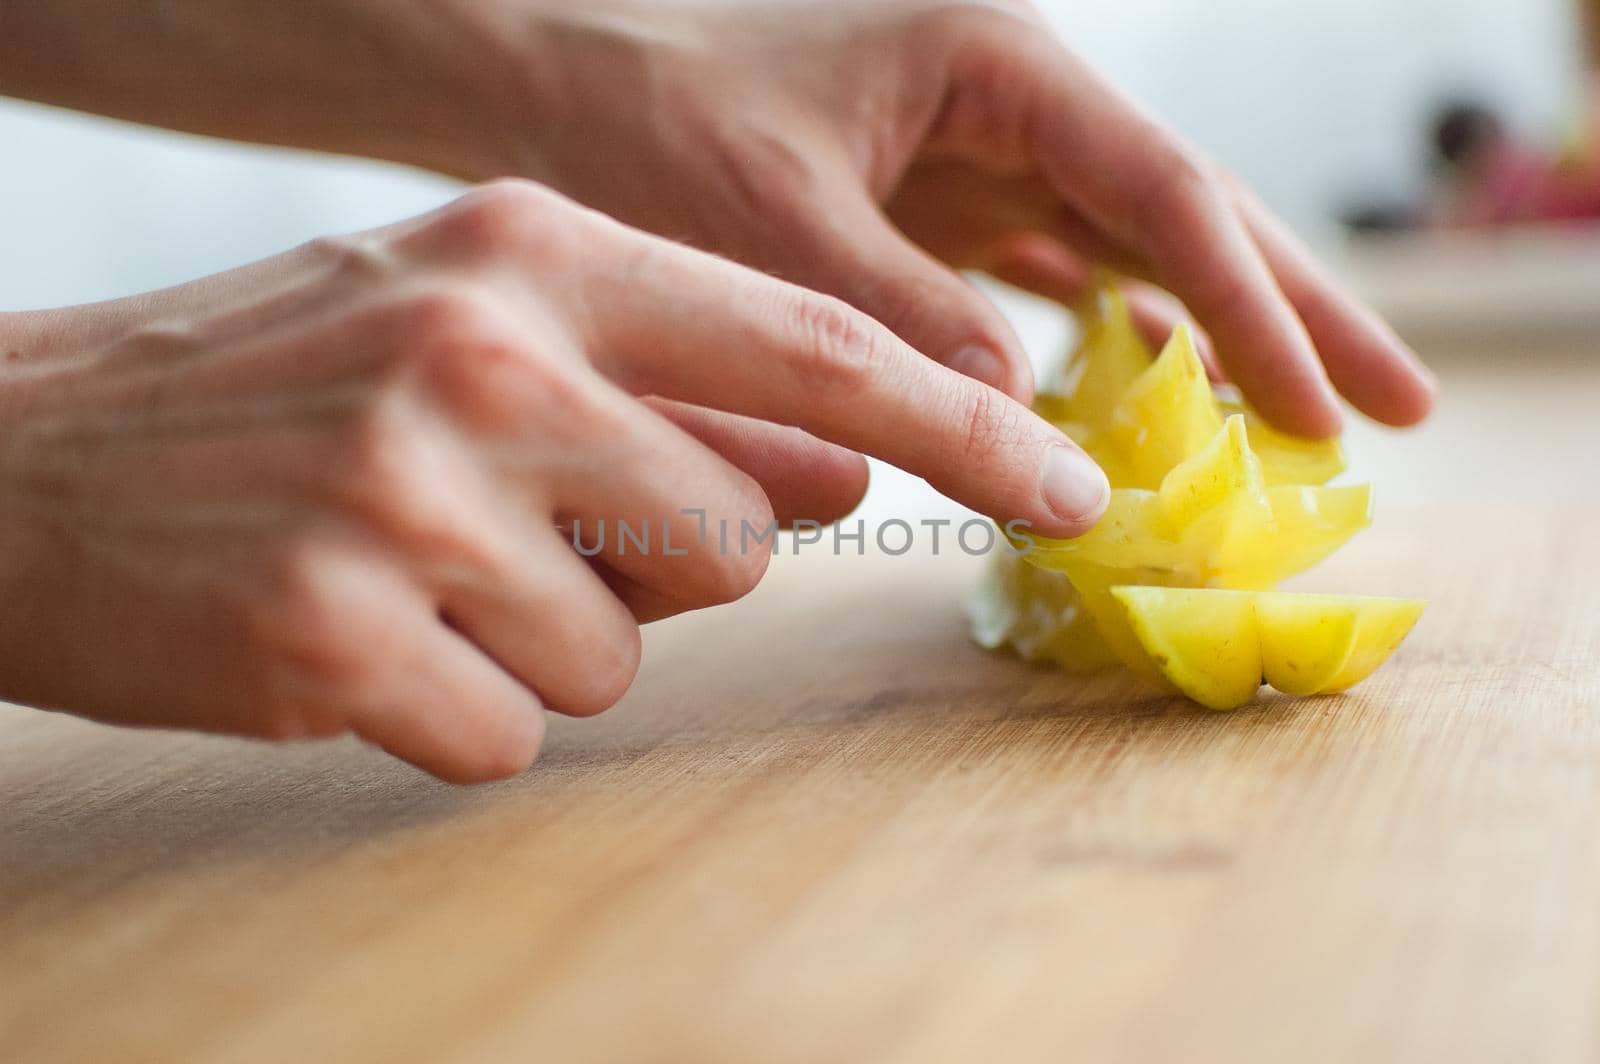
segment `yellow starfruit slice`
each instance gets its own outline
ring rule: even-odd
[[[1062,569],[1077,593],[1083,609],[1095,626],[1103,645],[1123,664],[1159,683],[1163,678],[1159,669],[1144,652],[1139,637],[1130,623],[1127,613],[1115,597],[1114,590],[1132,581],[1139,585],[1154,588],[1190,588],[1194,586],[1193,578],[1181,570],[1108,567],[1069,558]]]
[[[1170,470],[1202,449],[1222,428],[1222,420],[1215,405],[1207,376],[1187,326],[1179,326],[1159,357],[1131,384],[1113,410],[1103,440],[1091,440],[1089,452],[1104,463],[1117,486],[1155,490]]]
[[[1154,673],[1194,701],[1216,710],[1235,708],[1253,700],[1262,682],[1262,654],[1255,628],[1254,607],[1249,594],[1146,587],[1116,587],[1110,594],[1122,606],[1139,649],[1129,664],[1146,673]]]
[[[1110,583],[1153,583],[1176,586],[1265,589],[1318,563],[1370,523],[1371,491],[1368,485],[1341,487],[1264,486],[1264,473],[1249,444],[1244,419],[1235,414],[1200,451],[1171,469],[1157,491],[1114,489],[1105,516],[1092,531],[1070,542],[1036,537],[1027,544],[1032,564],[1074,575],[1084,563],[1125,576]]]
[[[1244,417],[1251,448],[1261,462],[1267,485],[1321,485],[1331,480],[1346,470],[1347,460],[1342,444],[1337,438],[1325,440],[1308,440],[1286,434],[1271,427],[1240,400],[1218,396],[1215,401],[1220,414],[1225,417],[1237,415]]]
[[[1164,521],[1174,537],[1180,536],[1202,516],[1235,498],[1246,497],[1259,501],[1262,510],[1266,511],[1263,469],[1249,444],[1243,416],[1235,415],[1201,449],[1172,468],[1161,481],[1158,491]]]
[[[1265,495],[1271,515],[1270,527],[1256,535],[1236,533],[1211,549],[1206,582],[1213,586],[1249,590],[1267,589],[1320,563],[1372,523],[1372,488],[1370,484],[1329,487],[1307,487],[1284,485],[1268,488]]]
[[[1128,661],[1142,672],[1154,673],[1195,702],[1220,711],[1239,707],[1253,699],[1262,682],[1293,695],[1311,695],[1345,690],[1366,678],[1395,651],[1419,618],[1426,604],[1418,600],[1311,594],[1120,586],[1109,592],[1122,609],[1137,645],[1139,658]]]
[[[1054,422],[1078,425],[1091,432],[1103,431],[1119,399],[1152,363],[1153,355],[1135,328],[1124,297],[1115,287],[1105,287],[1098,292],[1098,310],[1087,317],[1083,339],[1064,370],[1059,393],[1041,395],[1036,406],[1037,412]]]
[[[1026,559],[1034,565],[1065,572],[1067,563],[1072,560],[1113,568],[1177,569],[1183,567],[1185,558],[1180,544],[1160,534],[1166,523],[1158,493],[1137,489],[1112,490],[1107,508],[1100,520],[1089,532],[1073,540],[1057,540],[1044,537],[1029,537],[1017,544],[1026,551]]]
[[[1209,444],[1167,474],[1158,493],[1166,526],[1163,532],[1180,543],[1185,560],[1195,575],[1189,582],[1196,586],[1206,586],[1227,578],[1218,572],[1232,558],[1256,561],[1255,551],[1274,540],[1277,531],[1265,489],[1262,468],[1249,446],[1242,416],[1231,417]]]

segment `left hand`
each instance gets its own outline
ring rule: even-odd
[[[1002,0],[782,0],[759,4],[669,0],[509,0],[500,4],[446,0],[475,19],[490,46],[482,66],[501,103],[462,128],[475,142],[462,158],[498,157],[501,168],[545,181],[628,222],[714,251],[855,304],[926,354],[1026,400],[1032,388],[1026,357],[1003,317],[953,269],[978,269],[1068,304],[1083,296],[1095,265],[1107,265],[1171,291],[1210,334],[1223,368],[1261,412],[1282,428],[1309,436],[1330,436],[1341,424],[1335,389],[1379,421],[1402,426],[1424,418],[1433,400],[1432,376],[1382,323],[1321,270],[1282,225],[1219,168],[1116,91],[1063,46],[1030,4]],[[1150,290],[1136,298],[1148,323],[1171,324]]]

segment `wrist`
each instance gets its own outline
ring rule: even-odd
[[[706,48],[705,20],[673,5],[622,0],[511,0],[416,0],[431,11],[442,34],[457,42],[448,79],[465,103],[446,125],[434,159],[408,161],[477,181],[510,175],[536,180],[585,199],[585,177],[600,161],[617,162],[629,127],[652,126],[663,120],[659,110],[672,96],[660,57]]]
[[[495,0],[416,0],[411,9],[420,21],[414,35],[431,40],[423,69],[403,72],[408,91],[393,95],[390,110],[364,132],[368,140],[353,149],[358,153],[395,160],[475,182],[505,176],[541,177],[539,135],[557,123],[555,102],[561,81],[545,25],[549,17],[541,4]]]
[[[388,159],[471,177],[498,166],[496,149],[473,135],[486,109],[504,107],[492,86],[511,67],[495,24],[514,17],[519,0],[323,0],[319,3],[281,5],[252,0],[62,0],[49,4],[23,4],[0,15],[0,93],[210,136]],[[504,123],[491,111],[494,128]]]
[[[389,68],[371,78],[382,89],[367,95],[366,106],[350,109],[348,126],[339,135],[334,150],[412,165],[475,182],[508,172],[501,132],[509,127],[505,114],[515,67],[503,8],[514,6],[488,0],[414,0],[400,5],[387,0],[358,0],[369,11],[359,16],[382,24],[387,42],[381,50]]]

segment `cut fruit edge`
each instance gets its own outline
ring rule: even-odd
[[[1214,709],[1232,709],[1251,701],[1263,682],[1288,694],[1307,695],[1344,691],[1367,678],[1390,657],[1413,628],[1426,604],[1414,599],[1270,591],[1245,591],[1124,585],[1109,590],[1124,612],[1142,660],[1128,661],[1140,673],[1156,675],[1194,701]],[[1127,643],[1119,641],[1119,652],[1127,653]]]

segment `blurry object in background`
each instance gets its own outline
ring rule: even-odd
[[[1436,224],[1447,226],[1489,226],[1534,222],[1589,221],[1600,219],[1600,168],[1585,131],[1552,150],[1521,140],[1490,108],[1469,101],[1446,105],[1434,122],[1434,146],[1438,176],[1426,214]]]
[[[1580,0],[1579,20],[1586,47],[1578,111],[1565,136],[1550,145],[1521,135],[1490,105],[1467,95],[1441,105],[1433,119],[1428,153],[1432,180],[1418,203],[1390,200],[1362,203],[1343,213],[1347,227],[1358,232],[1389,232],[1425,227],[1489,227],[1533,223],[1600,222],[1600,0]]]
[[[1353,286],[1426,358],[1455,357],[1464,352],[1489,348],[1514,358],[1535,347],[1592,351],[1600,324],[1600,226],[1521,226],[1463,229],[1428,229],[1379,234],[1364,231],[1350,239],[1337,262]]]
[[[1430,152],[1433,178],[1420,204],[1395,201],[1362,204],[1345,213],[1346,225],[1357,232],[1390,232],[1424,227],[1471,228],[1527,224],[1600,221],[1600,156],[1587,116],[1565,143],[1549,149],[1518,135],[1493,109],[1479,102],[1463,99],[1445,103],[1432,123]]]
[[[1424,151],[1430,177],[1422,194],[1367,201],[1343,213],[1344,224],[1353,234],[1342,263],[1354,286],[1426,357],[1478,350],[1515,358],[1535,349],[1590,353],[1600,324],[1600,0],[1580,0],[1587,66],[1578,84],[1580,104],[1562,136],[1550,135],[1545,142],[1520,130],[1501,109],[1467,93],[1447,100],[1435,112]]]

